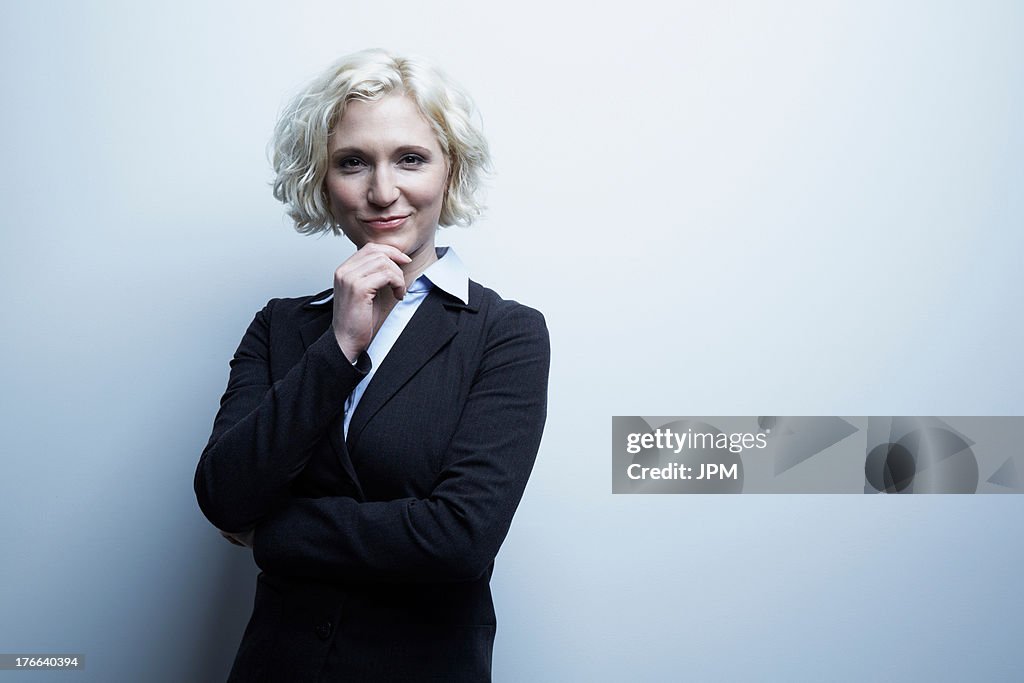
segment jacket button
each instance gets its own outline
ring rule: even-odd
[[[314,631],[318,638],[325,641],[330,637],[332,630],[332,624],[329,620],[316,625]]]

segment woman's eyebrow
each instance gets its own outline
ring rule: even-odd
[[[357,147],[347,146],[349,147],[343,147],[333,151],[331,155],[333,157],[344,155],[363,155],[364,151]]]
[[[430,150],[424,147],[418,145],[410,144],[408,145],[403,145],[396,148],[396,151],[401,152],[413,151],[425,155],[430,155]]]
[[[364,156],[369,154],[366,150],[355,146],[346,146],[334,150],[331,154],[332,158],[347,155],[351,155]],[[425,156],[430,155],[431,151],[423,146],[412,144],[397,146],[392,153],[397,154],[409,152],[416,152]]]

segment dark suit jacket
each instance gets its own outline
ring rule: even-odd
[[[312,297],[272,300],[254,317],[232,361],[229,381],[210,438],[197,467],[194,485],[201,510],[216,527],[229,532],[255,528],[252,554],[260,569],[253,608],[229,681],[488,681],[496,622],[488,584],[495,556],[505,537],[533,466],[545,421],[549,344],[543,315],[471,281],[468,306],[435,287],[424,300],[362,395],[344,440],[342,424],[345,399],[365,374],[343,356],[331,330],[332,304],[311,304],[331,290]]]

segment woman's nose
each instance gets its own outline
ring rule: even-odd
[[[387,206],[395,202],[399,195],[399,190],[395,181],[395,177],[391,170],[386,168],[382,169],[379,168],[374,170],[368,191],[368,201],[373,204],[379,206]]]

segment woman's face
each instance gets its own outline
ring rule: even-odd
[[[328,143],[329,167],[325,183],[333,214],[347,237],[359,248],[371,242],[394,246],[416,260],[433,258],[434,238],[447,185],[448,165],[433,130],[412,99],[402,94],[393,93],[371,102],[357,100],[348,102],[343,115],[330,134]]]

